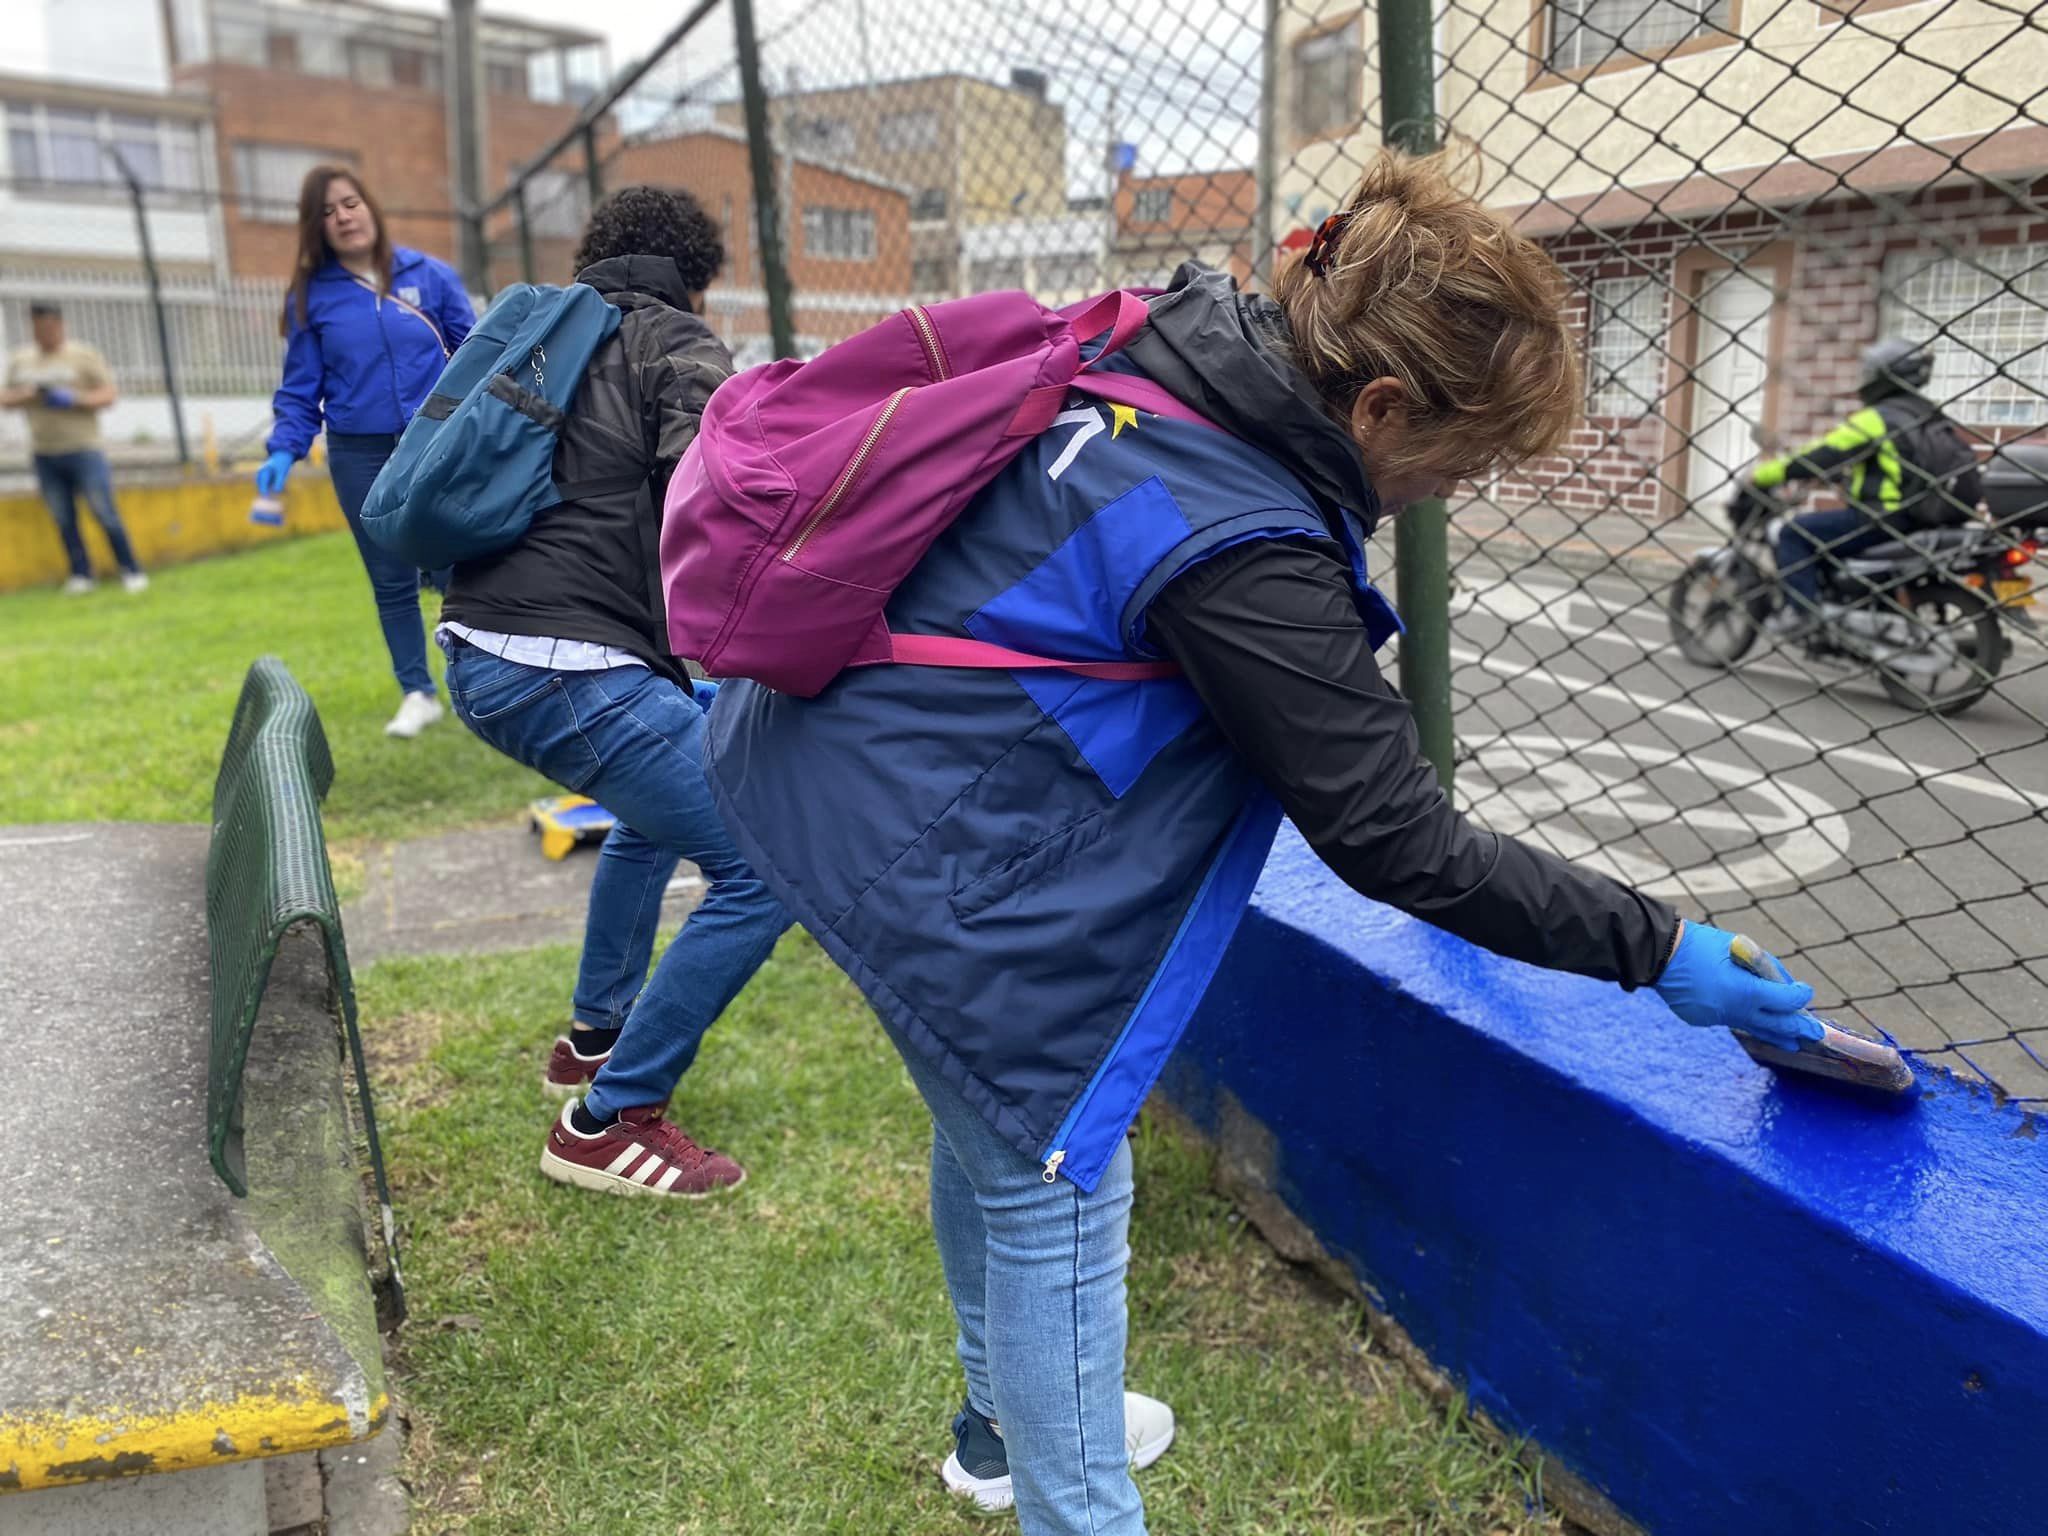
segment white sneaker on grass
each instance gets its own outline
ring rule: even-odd
[[[443,708],[435,694],[415,691],[406,693],[398,710],[384,729],[388,736],[409,739],[415,737],[424,729],[442,718]]]
[[[96,582],[92,577],[73,575],[64,584],[62,590],[65,595],[74,596],[89,594],[96,589]]]
[[[1013,1507],[1014,1496],[1006,1453],[997,1424],[965,1405],[953,1424],[955,1447],[942,1468],[942,1478],[950,1491],[972,1500],[982,1510],[996,1511]],[[1125,1391],[1126,1443],[1131,1471],[1144,1470],[1160,1459],[1175,1439],[1176,1425],[1172,1410],[1164,1402],[1133,1392]]]
[[[124,573],[122,583],[125,591],[131,594],[139,594],[147,590],[150,584],[148,575],[140,570]]]

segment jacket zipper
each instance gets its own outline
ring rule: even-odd
[[[1070,1150],[1068,1145],[1077,1133],[1097,1091],[1112,1066],[1130,1043],[1137,1023],[1155,993],[1160,976],[1180,950],[1194,916],[1206,898],[1225,860],[1219,856],[1208,868],[1174,936],[1134,1009],[1123,1023],[1109,1049],[1080,1092],[1055,1133],[1041,1174],[1044,1183],[1055,1183]],[[1233,825],[1232,836],[1242,824],[1244,812]]]
[[[868,431],[857,452],[842,471],[840,476],[819,506],[780,553],[780,559],[785,563],[791,562],[836,509],[858,478],[903,402],[912,391],[910,386],[896,391],[885,404]]]
[[[912,306],[906,311],[925,351],[930,373],[935,382],[947,380],[951,377],[950,366],[934,323],[923,306]]]

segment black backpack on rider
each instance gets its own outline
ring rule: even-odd
[[[1928,529],[1959,525],[1970,520],[1982,495],[1977,455],[1957,425],[1932,404],[1916,396],[1901,394],[1878,402],[1874,407],[1886,422],[1887,435],[1900,459],[1901,489],[1896,519],[1912,528]]]

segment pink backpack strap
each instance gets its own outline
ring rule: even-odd
[[[1221,433],[1223,429],[1186,405],[1161,386],[1147,379],[1126,373],[1105,372],[1101,373],[1085,372],[1074,377],[1070,388],[1103,400],[1129,405],[1160,416],[1196,424]]]
[[[892,634],[889,662],[908,665],[996,670],[1063,670],[1087,677],[1120,681],[1142,681],[1178,676],[1181,669],[1171,662],[1063,661],[1032,655],[985,642],[959,637]]]

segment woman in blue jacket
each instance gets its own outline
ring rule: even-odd
[[[325,424],[331,479],[371,582],[381,627],[402,698],[386,734],[411,738],[443,714],[430,671],[419,601],[420,572],[366,538],[359,520],[363,502],[403,430],[474,323],[474,312],[457,273],[436,258],[391,243],[379,206],[352,170],[320,165],[307,174],[298,201],[298,259],[281,326],[286,342],[283,378],[273,400],[274,427],[256,483],[262,494],[275,495]]]
[[[1334,873],[1360,891],[1500,954],[1656,992],[1686,1024],[1735,1027],[1784,1046],[1817,1036],[1806,986],[1761,980],[1733,963],[1728,933],[1690,922],[1647,894],[1467,822],[1441,790],[1404,701],[1381,677],[1374,653],[1397,623],[1365,577],[1364,542],[1376,519],[1464,480],[1556,450],[1583,399],[1562,280],[1551,258],[1453,185],[1440,161],[1383,157],[1269,298],[1240,296],[1224,274],[1185,267],[1111,368],[1141,373],[1222,430],[1069,396],[1067,411],[989,484],[893,594],[886,616],[897,634],[963,635],[1030,652],[1089,660],[1173,660],[1181,675],[1131,684],[1062,674],[880,666],[849,669],[812,700],[732,681],[709,717],[708,773],[736,845],[758,876],[863,988],[933,1115],[931,1207],[966,1383],[944,1481],[986,1508],[1014,1502],[1025,1536],[1140,1536],[1145,1518],[1131,1471],[1159,1455],[1174,1432],[1165,1406],[1124,1390],[1125,1277],[1133,1169],[1125,1133],[1223,956],[1284,812]]]

